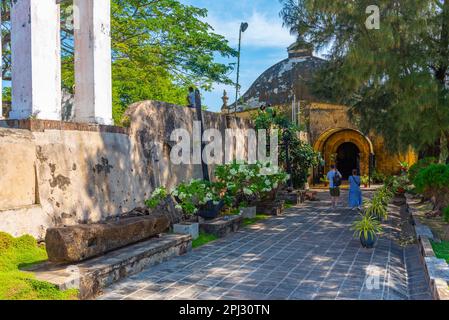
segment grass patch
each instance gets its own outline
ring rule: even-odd
[[[44,246],[40,246],[32,236],[26,236],[15,238],[8,234],[0,232],[0,300],[61,300],[76,299],[78,294],[77,290],[60,291],[54,286],[46,282],[39,281],[35,279],[33,274],[28,272],[20,271],[19,268],[30,266],[47,260],[47,254]]]
[[[206,244],[210,242],[214,241],[218,239],[215,235],[203,233],[200,233],[199,237],[196,239],[192,241],[192,248],[197,248]]]
[[[449,263],[449,242],[445,241],[443,241],[440,243],[433,242],[431,243],[435,254],[437,258],[446,260],[447,263]]]
[[[254,218],[245,218],[243,222],[244,227],[245,226],[248,226],[256,223],[260,221],[268,219],[270,217],[269,215],[265,215],[261,214],[262,215],[256,215],[256,217]]]

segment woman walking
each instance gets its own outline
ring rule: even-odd
[[[352,172],[352,174],[349,178],[350,189],[349,190],[349,205],[352,209],[353,210],[358,209],[356,208],[361,209],[362,203],[362,193],[360,188],[361,180],[359,175],[358,177],[357,171],[355,168]]]

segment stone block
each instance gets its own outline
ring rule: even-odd
[[[240,211],[240,215],[244,218],[255,218],[257,214],[257,207],[253,206],[255,207],[251,207],[241,208]]]
[[[197,223],[193,223],[183,222],[185,223],[174,224],[173,227],[173,232],[179,234],[186,234],[191,235],[193,239],[197,239],[199,236],[199,224]]]
[[[58,228],[48,228],[45,240],[49,261],[61,263],[69,263],[82,261],[128,245],[144,240],[162,233],[168,229],[170,223],[168,218],[164,216],[147,216],[141,217],[126,218],[118,221],[104,223],[80,225]]]
[[[276,196],[277,201],[278,200],[282,200],[290,202],[296,204],[300,204],[301,202],[301,195],[300,191],[294,191],[290,192],[286,191],[279,191]]]
[[[236,232],[241,228],[243,221],[243,216],[228,216],[217,218],[212,220],[208,220],[200,224],[200,231],[205,233],[214,235],[219,238],[224,237],[232,232]]]
[[[257,208],[257,214],[262,214],[276,216],[281,215],[284,209],[284,207],[285,201],[281,200],[277,200],[273,201],[274,200],[271,200],[267,201],[262,201],[258,202],[256,206]]]

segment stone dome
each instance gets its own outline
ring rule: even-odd
[[[313,56],[313,45],[302,40],[299,40],[287,48],[288,54],[288,58],[276,64],[261,74],[242,97],[243,103],[239,104],[237,110],[241,111],[258,108],[262,105],[269,104],[273,106],[290,105],[296,96],[296,100],[313,100],[313,96],[310,93],[308,86],[309,81],[312,80],[313,75],[326,61],[320,58]]]

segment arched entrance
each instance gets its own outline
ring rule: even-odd
[[[322,134],[314,144],[314,149],[322,154],[324,160],[324,164],[314,172],[316,182],[320,177],[329,171],[331,165],[336,165],[346,180],[350,175],[352,170],[357,168],[361,175],[370,175],[374,165],[373,161],[374,157],[374,148],[372,143],[369,138],[359,131],[354,129],[346,128],[337,128],[326,131]]]
[[[358,147],[354,143],[350,142],[345,142],[338,147],[337,152],[336,164],[338,169],[343,176],[344,180],[348,179],[351,174],[352,174],[352,170],[357,169],[357,171],[360,171],[360,151]]]

